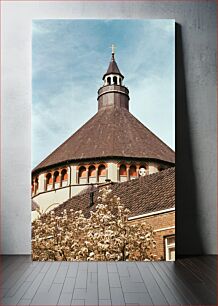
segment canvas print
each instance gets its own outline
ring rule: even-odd
[[[32,27],[32,192],[31,197],[32,213],[32,259],[39,261],[142,261],[175,260],[175,24],[174,20],[69,20],[33,20]]]

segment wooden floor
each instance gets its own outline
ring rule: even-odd
[[[32,262],[30,256],[1,256],[1,290],[2,300],[0,305],[217,305],[216,295],[217,293],[217,258],[213,256],[183,258],[175,262],[159,262],[149,263],[141,262],[135,263],[123,262],[119,263],[111,262],[84,262],[80,263],[74,262]]]

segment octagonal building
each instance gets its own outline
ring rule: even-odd
[[[122,182],[138,178],[138,177],[152,174],[175,165],[175,152],[169,147],[147,128],[129,112],[129,89],[123,85],[124,77],[119,69],[115,59],[114,51],[112,51],[112,57],[107,70],[103,77],[103,85],[98,91],[98,109],[97,113],[47,157],[32,170],[32,200],[39,206],[41,211],[46,212],[87,188],[109,182]]]

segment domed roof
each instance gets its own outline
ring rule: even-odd
[[[85,159],[108,158],[114,157],[127,158],[129,157],[154,159],[174,163],[175,161],[175,152],[155,135],[130,113],[126,108],[121,107],[119,108],[107,108],[99,111],[87,122],[61,145],[47,157],[37,166],[33,170],[33,172],[52,166],[69,161],[77,161]]]

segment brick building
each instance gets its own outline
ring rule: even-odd
[[[114,182],[123,182],[132,180],[145,175],[149,175],[167,168],[175,166],[175,155],[173,151],[129,112],[129,90],[123,83],[124,77],[120,71],[115,60],[114,52],[112,49],[112,57],[107,70],[103,77],[103,85],[98,91],[98,112],[75,133],[32,170],[32,198],[39,207],[41,211],[45,212],[66,201],[91,185],[99,186],[107,180]]]
[[[112,191],[110,196],[119,196],[122,204],[131,211],[128,220],[132,223],[141,223],[146,222],[153,226],[155,233],[155,239],[157,243],[157,255],[158,259],[174,260],[175,256],[175,166],[166,170],[125,182],[119,183],[106,183]],[[54,209],[56,215],[60,216],[66,208],[67,212],[71,209],[81,210],[87,218],[90,216],[90,211],[95,211],[95,208],[98,202],[99,190],[102,186],[102,185],[95,187],[91,186],[77,195],[68,200]]]

